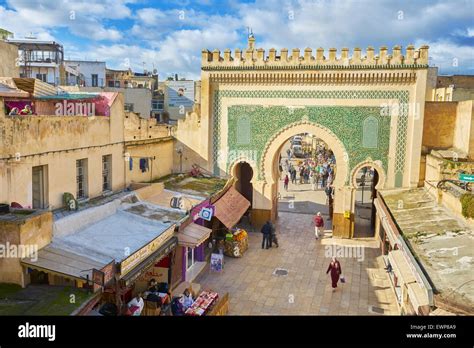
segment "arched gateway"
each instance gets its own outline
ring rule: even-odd
[[[337,58],[335,49],[330,49],[328,58],[324,57],[324,49],[316,49],[316,56],[312,56],[313,50],[306,48],[301,58],[299,49],[294,49],[290,56],[287,49],[282,49],[278,56],[273,48],[266,57],[263,49],[255,49],[252,36],[246,51],[236,50],[232,58],[230,50],[225,50],[222,58],[220,51],[203,51],[200,96],[200,115],[191,115],[180,123],[181,135],[178,139],[196,155],[193,160],[218,175],[232,177],[237,163],[247,162],[252,169],[252,219],[257,226],[269,218],[276,219],[277,191],[277,157],[284,142],[297,133],[311,133],[326,142],[335,155],[337,167],[333,222],[333,236],[353,237],[355,194],[355,173],[363,166],[375,167],[379,176],[377,188],[415,187],[418,183],[425,93],[427,74],[428,46],[423,46],[416,52],[413,46],[408,46],[404,57],[399,46],[394,47],[391,56],[384,46],[377,57],[374,50],[368,47],[365,58],[361,56],[361,50],[356,47],[351,58],[345,48]],[[197,126],[192,134],[193,121]]]

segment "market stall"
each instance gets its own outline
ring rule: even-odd
[[[189,308],[185,312],[185,316],[223,315],[227,314],[228,308],[228,299],[229,297],[227,292],[222,298],[217,294],[219,293],[209,290],[208,291],[204,291],[200,294]]]
[[[242,257],[242,256],[248,248],[248,235],[246,231],[242,229],[238,228],[229,231],[226,235],[224,243],[224,254],[228,256],[235,257]]]

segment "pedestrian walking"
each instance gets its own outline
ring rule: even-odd
[[[271,244],[272,225],[270,220],[268,220],[263,226],[261,230],[262,235],[263,233],[262,244],[262,249],[266,248],[268,250]]]
[[[288,190],[289,179],[288,175],[285,175],[284,182],[284,188],[287,192]]]
[[[276,245],[277,249],[279,246],[278,239],[277,237],[275,228],[273,228],[272,231],[271,238],[271,242],[272,242]],[[271,245],[270,246],[271,248]]]
[[[292,184],[296,184],[296,170],[293,166],[291,173],[291,180]]]
[[[325,189],[325,192],[327,197],[326,204],[329,204],[329,201],[332,196],[333,193],[333,189],[331,185],[329,184],[328,183]]]
[[[320,212],[319,211],[315,217],[314,217],[313,221],[315,225],[315,235],[316,239],[319,239],[319,233],[323,231],[324,223],[324,221],[322,217]]]
[[[329,175],[328,174],[327,170],[323,168],[322,181],[322,187],[325,187],[327,184],[327,180]]]
[[[269,222],[270,226],[270,233],[269,237],[268,242],[270,248],[272,247],[272,243],[276,243],[275,244],[278,249],[278,240],[276,234],[276,230],[274,226],[271,222]]]
[[[338,281],[342,272],[341,266],[339,262],[336,258],[337,257],[333,257],[331,263],[330,263],[328,268],[326,274],[330,273],[332,284],[333,292],[336,291]]]

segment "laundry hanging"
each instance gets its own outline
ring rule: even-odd
[[[148,158],[141,158],[140,161],[140,169],[143,173],[144,172],[148,171],[149,166],[148,163]]]

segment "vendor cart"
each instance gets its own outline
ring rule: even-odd
[[[248,235],[246,231],[239,228],[227,234],[224,243],[224,254],[228,256],[235,257],[242,257],[248,248]]]

